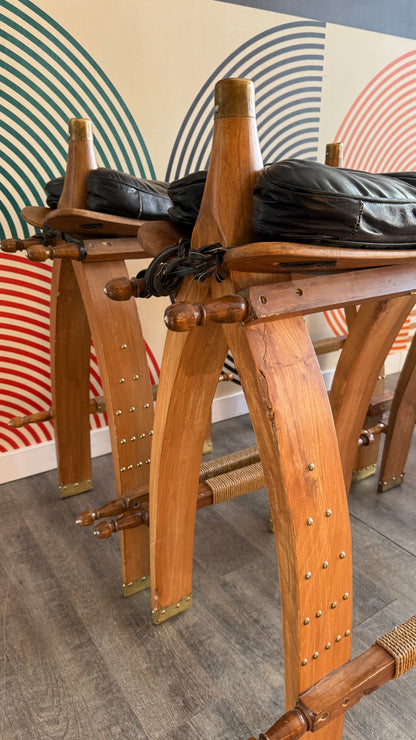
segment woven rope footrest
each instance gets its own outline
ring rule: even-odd
[[[204,483],[211,489],[213,496],[213,503],[214,505],[253,491],[265,486],[264,474],[262,464],[259,462],[207,479]]]
[[[408,620],[377,640],[376,643],[385,649],[388,653],[394,657],[396,663],[394,679],[396,679],[416,665],[416,615]]]
[[[202,463],[200,470],[199,482],[202,482],[209,478],[258,462],[260,459],[258,448],[254,446],[214,460]]]

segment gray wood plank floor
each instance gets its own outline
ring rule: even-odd
[[[0,738],[4,740],[58,738],[85,740],[122,738],[126,740],[243,740],[268,728],[284,710],[284,695],[280,605],[274,537],[268,531],[268,504],[265,490],[198,512],[195,539],[193,609],[158,627],[151,625],[149,592],[122,599],[118,539],[96,541],[91,532],[74,526],[75,515],[85,508],[97,507],[114,496],[110,455],[94,460],[94,491],[65,501],[58,498],[56,471],[0,486],[1,520],[0,555],[1,674],[0,687]],[[402,488],[377,495],[375,476],[354,486],[350,498],[355,572],[353,655],[367,648],[380,635],[416,613],[416,448],[415,444]],[[413,740],[416,736],[416,669],[397,681],[390,683],[348,712],[344,733],[344,740]],[[213,431],[215,454],[219,456],[255,443],[248,416],[215,424]]]

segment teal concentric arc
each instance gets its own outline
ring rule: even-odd
[[[0,108],[1,123],[0,142],[0,237],[28,237],[34,230],[20,219],[21,208],[28,205],[41,205],[45,203],[44,183],[65,172],[69,117],[91,118],[98,164],[150,179],[155,179],[154,169],[142,135],[125,102],[105,73],[86,50],[58,23],[34,3],[27,0],[0,0],[1,17],[0,34]],[[12,452],[20,448],[49,442],[54,438],[52,421],[15,429],[8,424],[13,416],[28,416],[51,406],[50,377],[49,315],[51,274],[50,264],[35,264],[18,255],[0,253],[0,343],[2,350],[0,358],[0,452]],[[90,395],[103,395],[95,351],[92,347],[90,370]],[[91,429],[107,425],[102,414],[91,416]]]
[[[325,24],[319,22],[295,21],[268,29],[247,40],[226,57],[211,74],[196,96],[185,117],[177,135],[169,162],[165,180],[172,181],[190,172],[208,168],[212,134],[213,104],[213,91],[215,82],[223,78],[238,77],[251,79],[255,84],[257,125],[264,162],[272,162],[282,158],[295,157],[315,160],[317,156],[323,77],[325,42]]]
[[[34,3],[27,0],[0,0],[0,7],[2,11],[0,65],[0,102],[3,126],[2,150],[4,158],[2,178],[7,179],[7,192],[11,194],[10,200],[3,193],[2,214],[2,230],[5,236],[21,236],[25,228],[20,220],[20,209],[27,204],[35,205],[44,202],[43,184],[50,179],[65,172],[67,124],[70,117],[84,117],[92,120],[97,161],[100,165],[117,169],[154,180],[155,174],[150,156],[138,126],[121,96],[109,78],[92,57],[61,25]]]

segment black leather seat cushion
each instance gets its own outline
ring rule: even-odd
[[[207,175],[207,171],[199,171],[187,175],[169,184],[168,189],[168,193],[172,203],[168,213],[170,219],[188,231],[193,229],[199,210],[205,185]]]
[[[46,203],[48,207],[52,209],[56,209],[58,204],[59,199],[63,189],[64,181],[64,176],[53,179],[45,184],[44,189],[47,195]]]
[[[105,168],[100,168],[90,171],[87,177],[87,185],[88,195],[87,206],[91,210],[133,218],[149,220],[168,218],[167,214],[170,204],[170,200],[167,192],[168,184],[164,182],[136,178],[128,174]]]
[[[263,240],[295,242],[354,247],[383,248],[389,247],[406,248],[416,248],[416,173],[393,173],[386,175],[372,174],[351,170],[334,168],[314,162],[293,159],[266,166],[259,175],[255,187],[253,202],[253,219],[257,234]]]
[[[88,194],[87,207],[91,210],[98,212],[145,220],[168,219],[168,212],[171,202],[167,192],[168,184],[164,182],[136,178],[132,175],[105,168],[99,168],[90,171],[87,177],[87,184]],[[64,178],[60,177],[48,182],[45,186],[48,207],[56,209],[63,188]]]

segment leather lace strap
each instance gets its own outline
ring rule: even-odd
[[[191,242],[187,240],[180,240],[178,244],[170,246],[163,250],[155,257],[146,270],[141,271],[136,275],[137,279],[145,279],[146,290],[139,297],[147,298],[151,296],[160,296],[175,295],[185,275],[193,275],[195,280],[202,282],[213,274],[218,282],[225,280],[225,274],[221,272],[221,266],[226,250],[218,243],[205,246],[198,250],[191,249]]]

